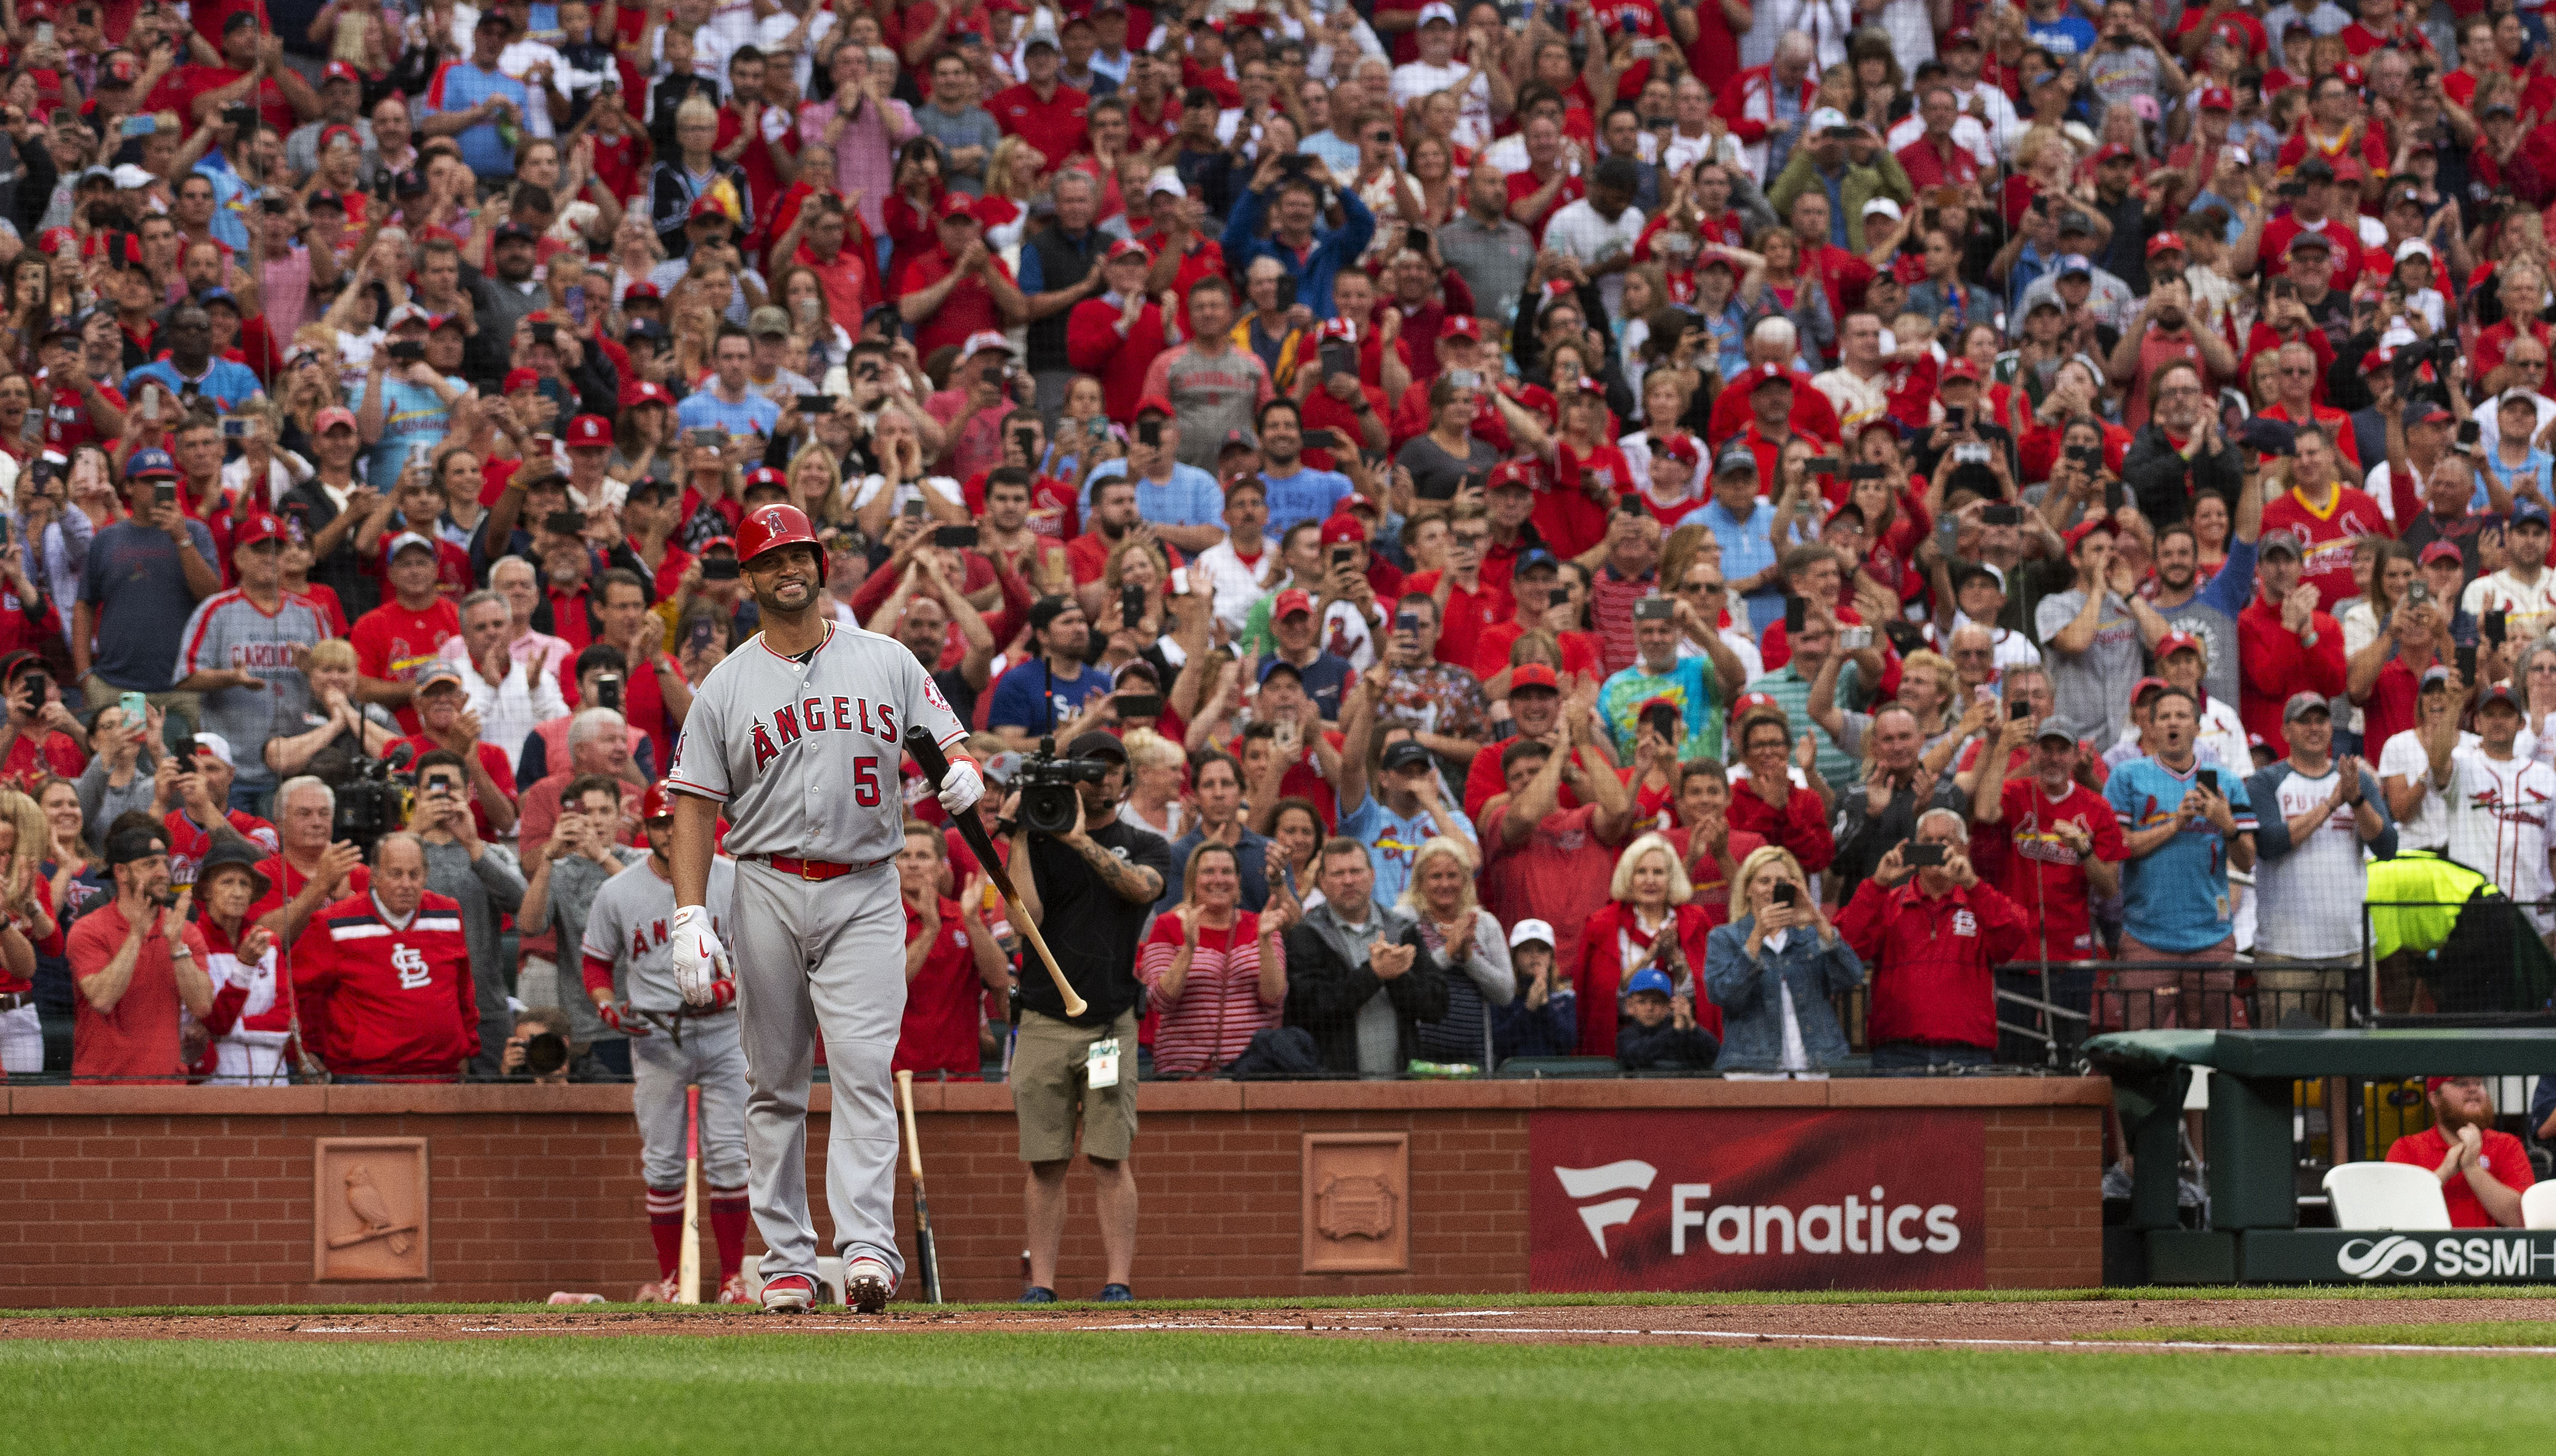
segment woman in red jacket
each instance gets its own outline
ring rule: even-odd
[[[1696,994],[1695,975],[1703,965],[1713,917],[1693,901],[1693,892],[1675,847],[1666,836],[1655,832],[1638,837],[1618,858],[1610,886],[1610,901],[1588,920],[1582,942],[1582,961],[1574,979],[1580,1009],[1580,1055],[1612,1056],[1615,1045],[1620,986],[1640,969],[1655,968],[1668,974],[1676,988],[1674,994],[1689,1001],[1699,1027],[1720,1038],[1721,1009]]]

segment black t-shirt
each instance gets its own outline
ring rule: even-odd
[[[1040,965],[1027,965],[1020,978],[1023,1007],[1083,1025],[1104,1025],[1134,1004],[1139,990],[1132,966],[1152,904],[1128,902],[1109,889],[1083,857],[1060,841],[1034,835],[1030,841],[1031,864],[1044,914],[1039,927],[1060,968],[1088,1005],[1085,1016],[1067,1018],[1059,993]],[[1149,865],[1169,884],[1170,845],[1160,836],[1114,820],[1086,831],[1093,841],[1130,865]]]

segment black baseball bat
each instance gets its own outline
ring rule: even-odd
[[[1087,1007],[1059,968],[1039,930],[1024,908],[1002,860],[997,857],[980,821],[972,810],[953,818],[957,828],[1007,905],[1010,921],[1030,943],[1049,972],[1069,1016],[1084,1015]],[[946,756],[927,728],[910,725],[903,739],[906,749],[923,769],[937,794],[951,768]]]

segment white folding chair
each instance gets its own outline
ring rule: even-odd
[[[2444,1231],[2453,1227],[2439,1182],[2429,1169],[2410,1164],[2359,1160],[2330,1168],[2323,1180],[2338,1228],[2348,1230]]]
[[[2522,1193],[2523,1227],[2530,1230],[2556,1229],[2556,1182],[2536,1183]]]

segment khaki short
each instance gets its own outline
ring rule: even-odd
[[[1136,1098],[1137,1016],[1131,1007],[1107,1026],[1085,1027],[1024,1009],[1008,1077],[1018,1121],[1020,1160],[1033,1163],[1063,1161],[1075,1156],[1078,1120],[1082,1125],[1082,1152],[1087,1157],[1113,1161],[1129,1157],[1137,1125]],[[1117,1086],[1091,1093],[1083,1086],[1088,1046],[1113,1035],[1121,1043]]]

